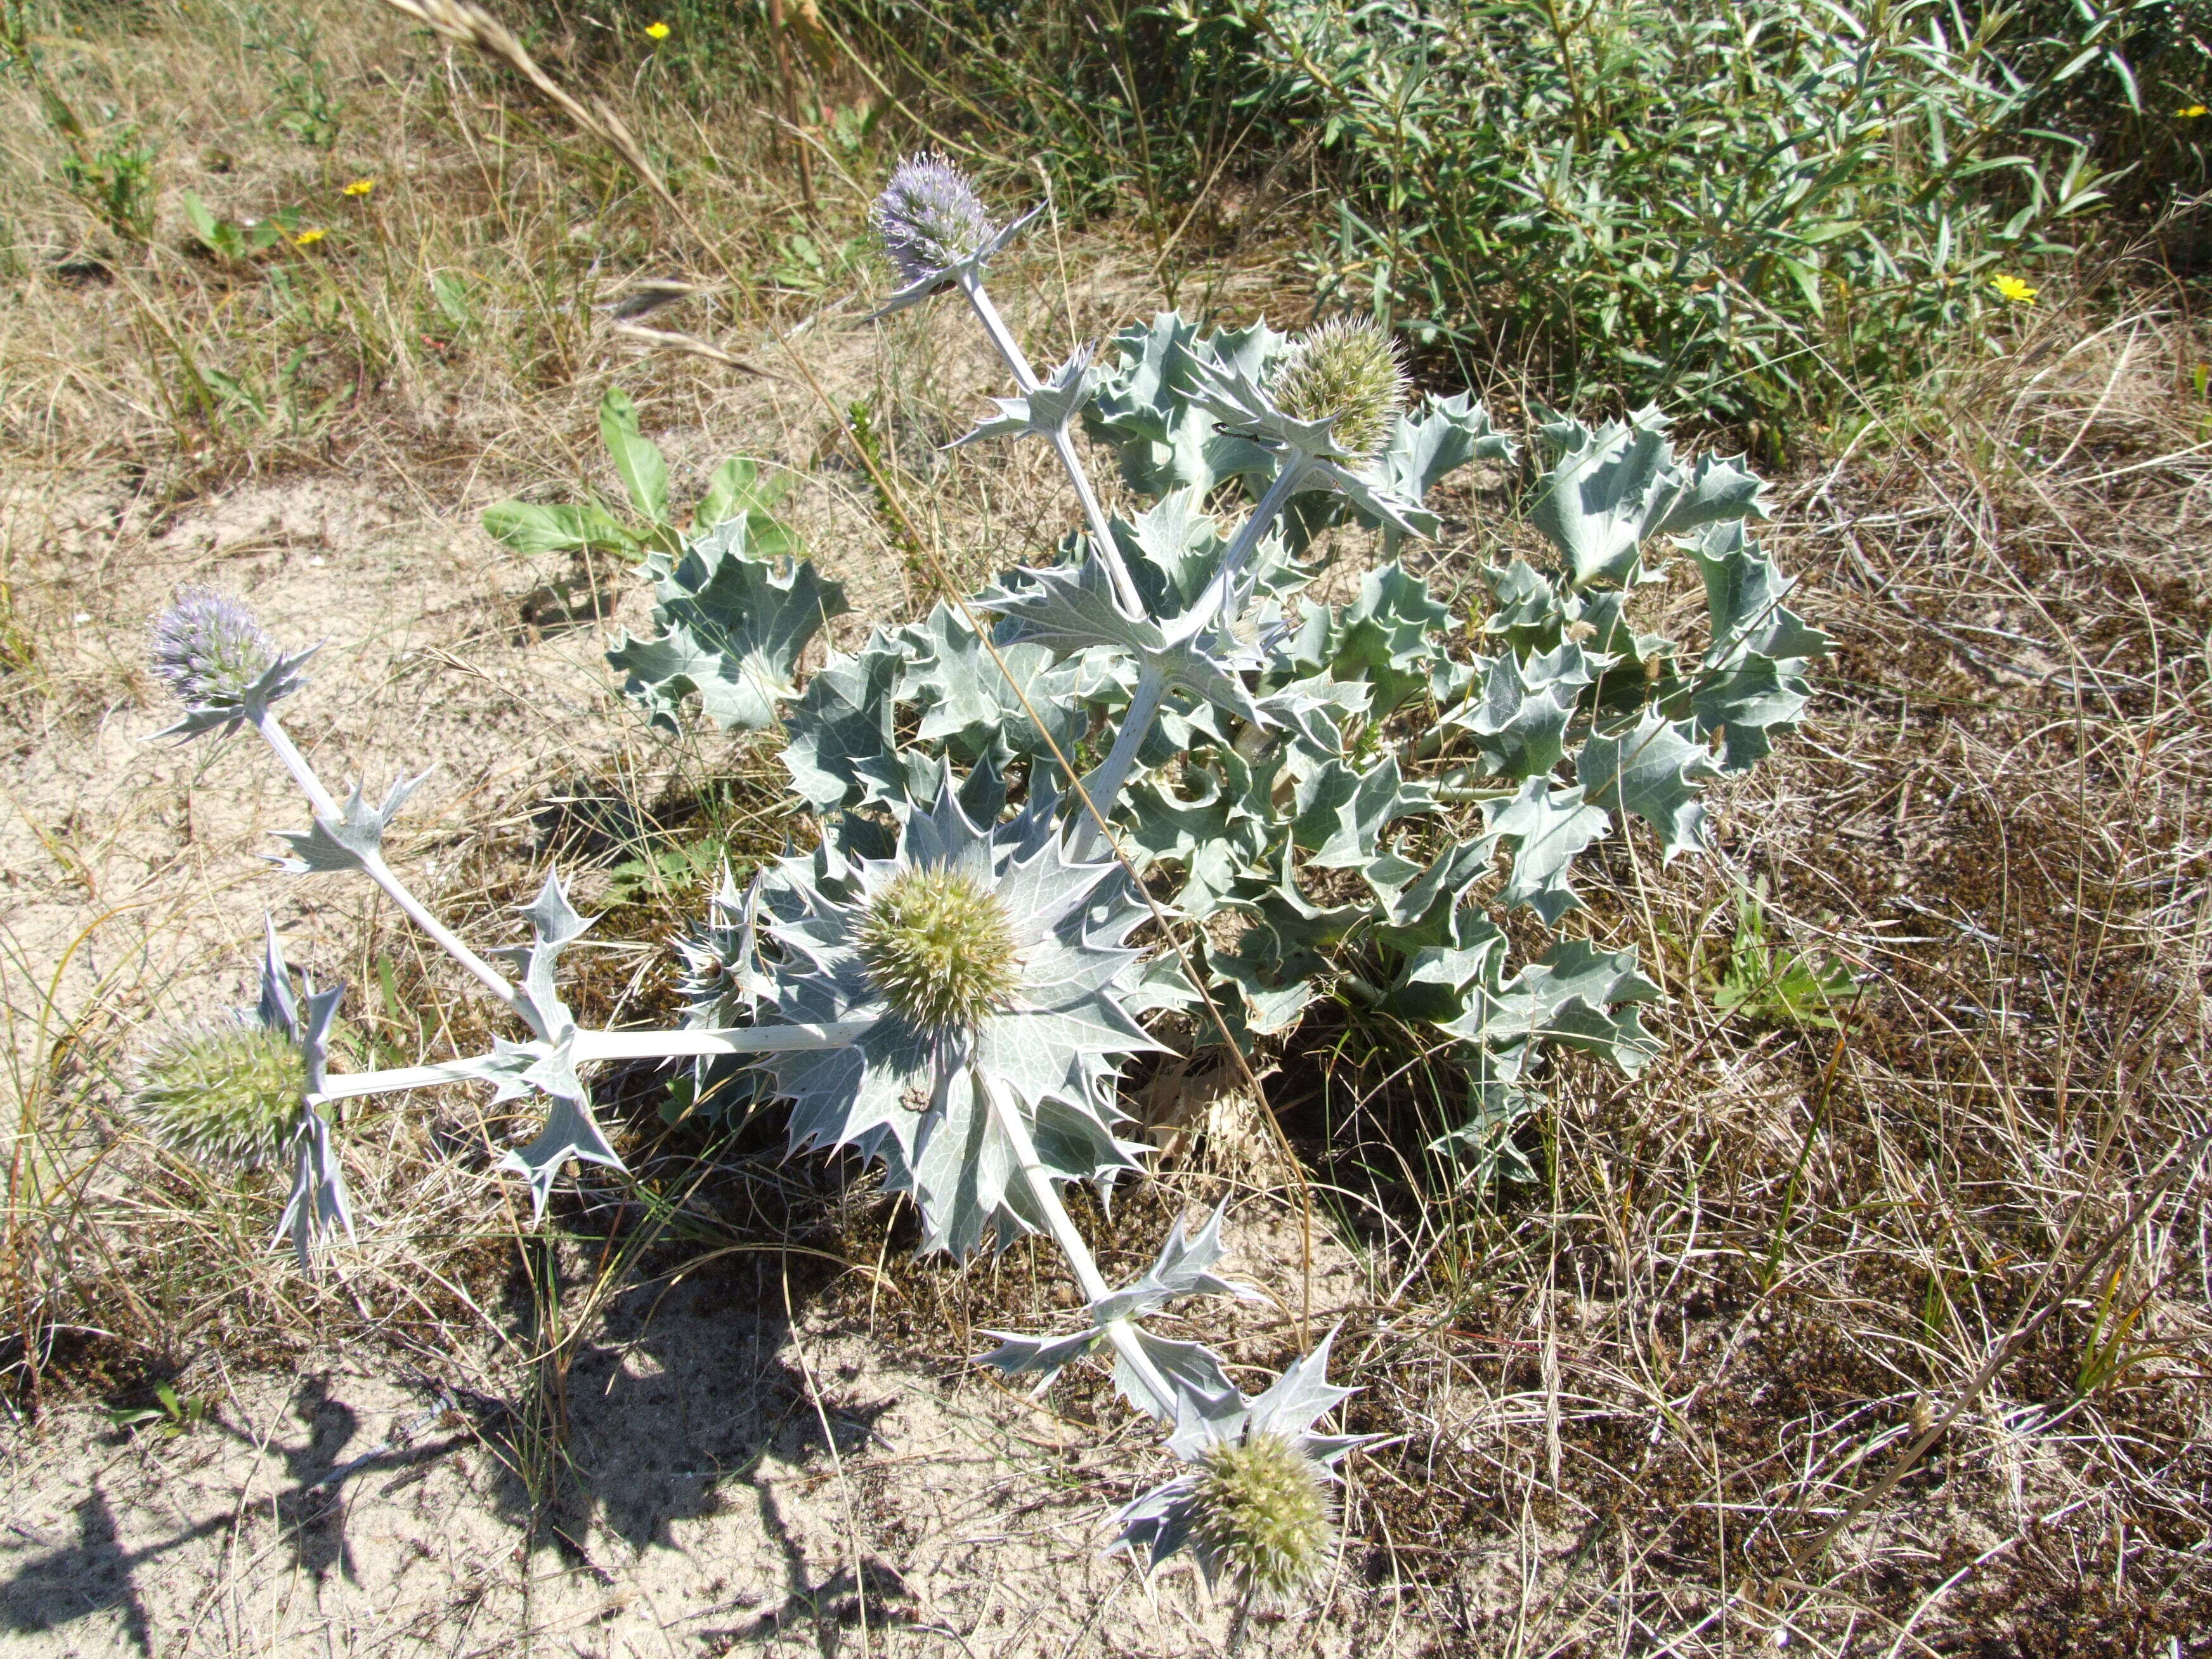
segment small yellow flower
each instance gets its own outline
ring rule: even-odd
[[[367,178],[361,178],[349,182],[343,187],[342,194],[349,198],[361,198],[368,196],[375,187],[375,180]]]
[[[644,32],[650,39],[658,41],[666,39],[672,31],[670,26],[663,21],[656,21],[646,27]]]
[[[2193,118],[2202,117],[2208,113],[2207,106],[2201,104],[2196,104],[2183,108],[2177,112],[2179,118]]]
[[[310,228],[298,233],[293,239],[295,245],[303,247],[312,246],[324,239],[327,233],[325,229],[319,228]]]
[[[2002,274],[1992,277],[1990,285],[1996,294],[2008,303],[2026,305],[2033,303],[2039,289],[2009,274]]]

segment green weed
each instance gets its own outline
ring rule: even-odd
[[[1795,951],[1771,937],[1764,913],[1764,878],[1736,896],[1737,926],[1723,971],[1709,986],[1715,1006],[1754,1024],[1797,1030],[1838,1029],[1838,1013],[1867,994],[1845,966],[1823,953]]]

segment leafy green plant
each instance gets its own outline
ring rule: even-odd
[[[155,1404],[150,1407],[112,1408],[105,1413],[111,1426],[118,1431],[146,1429],[164,1440],[179,1437],[210,1418],[214,1401],[201,1396],[180,1396],[172,1384],[164,1382],[155,1384]]]
[[[1562,416],[1539,424],[1527,520],[1547,551],[1486,573],[1493,604],[1472,640],[1396,554],[1441,528],[1429,495],[1455,469],[1522,455],[1469,393],[1413,398],[1397,343],[1370,321],[1213,331],[1169,312],[1039,374],[988,293],[987,268],[1035,216],[1000,224],[965,177],[939,157],[914,157],[896,171],[872,216],[901,283],[882,311],[963,301],[1016,384],[961,442],[1037,441],[1059,463],[1079,519],[1056,554],[801,672],[811,641],[846,598],[802,560],[750,464],[726,463],[686,530],[671,517],[669,467],[624,396],[606,394],[599,428],[628,506],[497,507],[486,526],[511,546],[632,553],[656,598],[651,631],[616,635],[606,659],[653,726],[783,732],[781,762],[815,844],[714,884],[683,954],[685,1018],[672,1029],[584,1028],[562,999],[561,955],[589,928],[555,873],[523,912],[529,939],[480,956],[423,905],[384,860],[383,836],[422,779],[339,802],[288,734],[277,706],[301,688],[306,655],[282,650],[234,600],[189,593],[155,624],[155,663],[185,708],[175,737],[254,727],[308,799],[309,826],[283,833],[288,872],[365,876],[479,985],[507,1030],[487,1051],[424,1065],[333,1072],[329,1035],[343,988],[295,989],[271,933],[258,1004],[191,1045],[158,1048],[131,1102],[147,1131],[209,1158],[283,1148],[295,1176],[281,1227],[305,1261],[354,1224],[331,1105],[462,1081],[546,1102],[543,1130],[504,1157],[541,1213],[572,1159],[623,1170],[586,1080],[596,1063],[645,1057],[690,1062],[678,1111],[732,1115],[785,1102],[792,1152],[850,1149],[915,1206],[924,1249],[963,1260],[1030,1232],[1051,1237],[1083,1293],[1073,1328],[999,1334],[986,1364],[1040,1385],[1097,1355],[1187,1469],[1121,1510],[1120,1547],[1151,1565],[1187,1550],[1207,1577],[1282,1598],[1315,1579],[1332,1553],[1334,1466],[1361,1438],[1316,1430],[1349,1390],[1328,1383],[1328,1339],[1249,1397],[1214,1350],[1156,1329],[1157,1315],[1182,1297],[1252,1295],[1217,1274],[1221,1221],[1171,1230],[1146,1273],[1111,1284],[1060,1194],[1142,1168],[1120,1085],[1129,1058],[1180,1044],[1222,1043],[1240,1064],[1338,994],[1423,1030],[1437,1067],[1465,1079],[1470,1120],[1437,1145],[1488,1176],[1530,1173],[1511,1142],[1571,1052],[1635,1073],[1658,1051],[1640,1013],[1661,994],[1635,957],[1566,930],[1586,853],[1640,821],[1663,863],[1705,846],[1709,781],[1754,765],[1801,715],[1826,638],[1788,607],[1791,586],[1753,537],[1765,487],[1736,458],[1679,455],[1656,410],[1593,426]],[[1705,587],[1703,649],[1637,629],[1627,613],[1667,550],[1686,556]],[[1306,597],[1337,526],[1372,532],[1383,555],[1340,603]],[[1081,422],[1142,506],[1109,514],[1074,440]],[[653,850],[635,878],[668,873]]]
[[[319,28],[313,16],[302,11],[288,10],[280,15],[260,5],[247,8],[240,17],[246,50],[268,64],[273,100],[267,118],[270,125],[306,147],[325,150],[334,147],[342,130],[341,107],[331,87],[327,66],[319,54]]]
[[[135,244],[150,241],[154,227],[155,150],[141,142],[136,128],[125,127],[104,137],[99,143],[75,145],[63,161],[63,175],[71,192],[115,234]]]
[[[108,125],[95,131],[46,73],[30,28],[30,10],[23,0],[8,0],[0,11],[0,58],[26,79],[36,93],[49,127],[64,143],[63,178],[69,192],[112,232],[127,242],[142,245],[150,242],[154,227],[156,152],[132,125],[116,125],[114,110],[107,110],[102,118]]]
[[[1325,144],[1343,161],[1350,188],[1310,255],[1323,293],[1372,306],[1421,337],[1539,353],[1564,395],[1653,398],[1741,419],[1824,410],[1847,379],[1876,384],[1916,373],[1933,343],[1975,323],[1995,264],[2056,253],[2067,222],[2101,200],[2105,180],[2080,142],[2024,129],[2041,84],[2013,61],[2039,54],[2008,33],[2005,12],[1963,24],[1941,0],[1908,0],[1861,15],[1800,0],[1655,6],[1612,0],[1568,9],[1532,0],[1438,9],[1398,0],[1350,7],[1330,0],[1261,0],[1248,9],[1286,86],[1323,112]]]
[[[605,551],[641,561],[659,555],[656,574],[670,574],[686,550],[687,538],[671,517],[668,467],[659,449],[643,437],[635,404],[620,389],[610,388],[603,398],[598,422],[603,445],[623,485],[627,510],[595,495],[580,503],[541,505],[511,500],[495,504],[483,514],[483,526],[492,538],[520,553]],[[702,532],[734,524],[756,557],[783,557],[798,551],[798,538],[772,512],[790,485],[787,475],[764,475],[752,459],[732,457],[716,468],[692,514],[692,530]]]
[[[2112,1269],[2094,1310],[2091,1326],[2082,1342],[2075,1382],[2075,1393],[2086,1398],[2161,1353],[2165,1346],[2152,1340],[2131,1340],[2139,1322],[2148,1308],[2151,1297],[2148,1294],[2123,1307],[2118,1297],[2127,1264],[2123,1262]]]
[[[611,870],[607,901],[612,907],[644,902],[669,893],[696,890],[710,884],[726,855],[721,839],[710,833],[654,847],[638,856],[616,864]]]
[[[1715,1007],[1758,1024],[1798,1029],[1838,1029],[1838,1013],[1867,994],[1845,966],[1823,953],[1795,951],[1771,938],[1764,914],[1764,880],[1737,895],[1735,930],[1723,970],[1711,988]]]
[[[276,210],[265,218],[256,222],[237,222],[217,217],[201,198],[191,191],[182,192],[181,202],[188,226],[200,247],[220,258],[246,264],[283,243],[296,233],[302,216],[297,209],[288,208]]]

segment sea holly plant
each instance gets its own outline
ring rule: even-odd
[[[1121,1545],[1150,1565],[1188,1550],[1204,1573],[1254,1595],[1292,1596],[1329,1555],[1337,1464],[1358,1438],[1316,1429],[1349,1391],[1328,1382],[1326,1340],[1254,1395],[1213,1349],[1156,1328],[1190,1298],[1253,1296],[1219,1273],[1222,1216],[1172,1231],[1143,1276],[1109,1282],[1061,1198],[1073,1182],[1108,1190],[1144,1162],[1120,1089],[1130,1058],[1177,1045],[1279,1045],[1320,1003],[1350,1004],[1417,1027],[1466,1080],[1468,1119],[1432,1146],[1473,1182],[1534,1178],[1520,1133],[1565,1049],[1636,1073],[1656,1052],[1639,1012],[1661,994],[1635,958],[1572,931],[1592,854],[1637,834],[1665,861],[1706,846],[1711,781],[1754,764],[1801,715],[1826,638],[1790,609],[1790,586],[1755,538],[1763,489],[1737,460],[1679,458],[1656,410],[1596,425],[1547,418],[1526,453],[1468,394],[1414,396],[1397,345],[1365,319],[1210,331],[1169,313],[1038,374],[987,292],[988,266],[1016,237],[948,162],[922,156],[899,167],[872,216],[901,283],[881,313],[963,302],[1016,382],[963,443],[1040,440],[1057,455],[1076,501],[1076,527],[1030,565],[801,672],[811,641],[845,599],[803,559],[757,468],[729,463],[687,528],[671,516],[668,467],[619,393],[602,408],[602,432],[629,504],[495,507],[486,527],[518,549],[627,556],[654,588],[653,629],[607,651],[629,697],[653,724],[779,732],[792,795],[819,834],[738,882],[726,872],[678,954],[685,1014],[672,1029],[585,1029],[562,1000],[560,955],[589,927],[555,876],[523,912],[528,939],[480,956],[434,915],[386,862],[382,836],[422,780],[338,801],[287,735],[277,712],[312,653],[280,650],[234,600],[189,592],[155,626],[154,661],[185,706],[175,737],[254,727],[301,785],[311,822],[285,835],[287,871],[367,877],[501,1006],[509,1027],[487,1053],[392,1070],[330,1073],[323,1043],[340,991],[295,993],[271,938],[259,1011],[192,1030],[149,1052],[132,1100],[146,1127],[188,1156],[295,1165],[286,1228],[305,1263],[351,1216],[330,1109],[344,1098],[471,1081],[545,1103],[543,1130],[506,1155],[540,1212],[572,1160],[623,1165],[592,1106],[592,1066],[618,1058],[678,1061],[684,1109],[714,1115],[785,1103],[793,1152],[852,1148],[916,1206],[923,1248],[960,1259],[1040,1232],[1062,1250],[1085,1304],[1067,1328],[998,1334],[986,1364],[1042,1387],[1067,1365],[1105,1359],[1122,1395],[1163,1425],[1182,1473],[1121,1511]],[[1531,554],[1486,571],[1489,602],[1469,621],[1439,602],[1402,556],[1441,531],[1438,482],[1477,461],[1524,487]],[[1703,580],[1709,623],[1702,649],[1636,630],[1629,611],[1674,553]],[[1328,604],[1307,593],[1346,530],[1370,532],[1382,559]],[[1122,511],[1092,487],[1079,435],[1117,466]]]

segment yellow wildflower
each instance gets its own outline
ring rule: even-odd
[[[375,187],[375,180],[367,178],[361,178],[349,182],[343,187],[342,194],[349,198],[361,198],[368,196]]]
[[[644,33],[652,40],[658,41],[666,39],[671,32],[670,25],[663,21],[656,21],[646,27]]]
[[[299,232],[293,239],[295,246],[310,246],[322,240],[327,234],[325,228],[311,228]]]
[[[2203,104],[2196,104],[2183,108],[2177,112],[2179,118],[2193,118],[2202,117],[2208,113],[2207,106]]]
[[[2039,289],[2009,274],[2001,274],[1992,277],[1990,285],[1996,294],[2009,304],[2033,304]]]

